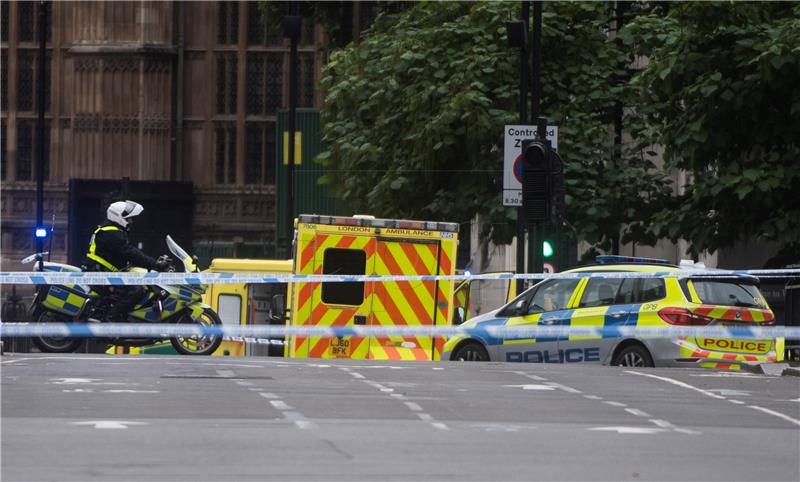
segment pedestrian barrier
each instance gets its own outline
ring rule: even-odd
[[[681,326],[659,327],[615,326],[577,326],[573,325],[521,326],[435,326],[425,325],[403,326],[343,326],[223,325],[211,326],[184,324],[84,323],[1,323],[0,334],[4,337],[37,336],[56,337],[153,337],[162,338],[172,336],[182,337],[212,335],[227,337],[266,339],[271,337],[292,336],[342,337],[346,336],[367,337],[404,336],[447,336],[468,335],[477,337],[527,339],[531,338],[580,336],[591,337],[647,337],[668,338],[701,336],[711,338],[756,339],[768,339],[778,337],[800,337],[800,327],[773,326],[763,327],[744,327],[710,326],[699,327]]]
[[[145,273],[121,272],[108,273],[100,272],[0,272],[0,285],[8,284],[45,285],[59,284],[124,285],[160,284],[165,285],[188,284],[192,285],[203,284],[289,283],[296,282],[359,282],[414,281],[471,280],[532,280],[588,278],[627,278],[698,277],[733,278],[754,276],[762,278],[777,277],[800,277],[800,269],[782,269],[778,270],[696,270],[651,272],[580,272],[547,274],[543,273],[529,273],[521,274],[499,273],[448,275],[320,275],[276,274],[263,275],[252,273],[194,273],[150,272]]]

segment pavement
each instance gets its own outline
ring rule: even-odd
[[[4,481],[83,480],[236,480],[461,480],[800,480],[800,377],[687,369],[630,369],[615,367],[493,363],[399,362],[212,357],[8,354],[0,359],[2,398],[0,478]]]

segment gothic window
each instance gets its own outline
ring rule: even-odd
[[[236,53],[218,53],[216,58],[217,62],[216,71],[216,112],[219,114],[236,114],[237,92],[237,79],[238,65]]]
[[[21,42],[32,42],[34,39],[34,26],[35,22],[34,13],[34,1],[23,1],[17,3],[18,11],[17,13],[18,17],[18,40]]]
[[[246,110],[247,114],[264,115],[273,115],[282,107],[283,81],[283,54],[249,52],[247,58],[246,72],[247,78],[247,91]]]
[[[17,144],[16,177],[16,181],[28,181],[32,180],[35,173],[34,165],[37,158],[38,152],[37,131],[35,122],[31,121],[18,121],[17,126]],[[44,172],[43,170],[44,179],[49,179],[50,151],[50,122],[46,120],[44,131]],[[5,140],[4,142],[4,154],[6,149]],[[3,176],[5,176],[5,165],[4,170]]]
[[[34,55],[32,51],[20,49],[17,56],[17,111],[33,111],[34,79]],[[29,2],[21,2],[20,5],[24,4]]]
[[[300,107],[314,107],[315,67],[314,57],[313,54],[301,57],[299,69],[300,71],[300,78],[298,98],[298,103]]]
[[[9,2],[3,1],[0,4],[0,40],[4,42],[8,42],[9,16]]]
[[[6,181],[6,178],[8,153],[7,144],[7,127],[5,121],[2,121],[1,134],[2,132],[2,139],[0,139],[0,142],[2,142],[2,158],[0,158],[0,180]]]
[[[17,111],[36,111],[36,80],[39,74],[37,71],[38,67],[38,54],[34,50],[26,49],[18,49],[17,60]],[[44,75],[45,89],[45,111],[49,111],[50,107],[51,87],[51,72],[52,52],[47,52]]]
[[[8,56],[5,48],[4,50],[3,48],[0,69],[0,80],[2,91],[0,103],[0,109],[4,111],[8,111],[8,66],[7,68]]]
[[[218,4],[218,13],[217,18],[218,26],[217,43],[223,45],[234,45],[238,43],[238,39],[239,5],[237,1],[220,1]]]
[[[248,28],[248,45],[279,46],[282,44],[282,34],[280,23],[269,25],[266,24],[264,15],[256,3],[249,3]]]
[[[275,184],[275,135],[273,123],[249,123],[246,132],[246,146],[245,184]]]
[[[33,144],[32,131],[32,124],[29,122],[18,122],[17,127],[17,151],[16,174],[16,180],[21,181],[30,181],[32,177]]]
[[[215,129],[215,181],[219,184],[236,184],[236,131],[235,127],[223,125],[218,125]]]

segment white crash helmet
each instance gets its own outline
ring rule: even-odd
[[[144,210],[143,206],[133,201],[127,200],[125,201],[120,201],[110,204],[107,210],[107,216],[108,220],[123,227],[128,227],[128,219],[138,215]]]

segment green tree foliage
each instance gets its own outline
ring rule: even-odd
[[[327,150],[317,158],[330,169],[327,178],[335,194],[354,211],[386,216],[467,222],[479,213],[485,223],[481,231],[497,242],[509,242],[513,234],[517,210],[501,206],[503,124],[517,124],[519,53],[507,47],[505,20],[519,17],[519,3],[422,2],[397,15],[381,15],[362,42],[333,53],[320,82],[325,95],[323,118]],[[628,226],[624,240],[654,241],[646,230],[646,223],[668,188],[646,157],[640,144],[614,145],[611,127],[624,99],[630,94],[628,65],[633,61],[631,49],[608,39],[608,24],[612,15],[606,3],[546,3],[543,21],[543,112],[559,129],[559,149],[566,162],[568,217],[579,237],[607,248],[621,225]],[[644,129],[637,117],[627,116],[626,131],[637,134]]]
[[[689,240],[694,251],[719,249],[745,237],[779,241],[783,247],[778,259],[797,262],[800,258],[800,82],[800,3],[781,3],[701,3],[671,4],[667,13],[644,15],[631,22],[620,34],[627,44],[650,60],[633,82],[642,99],[639,111],[646,119],[649,128],[642,133],[665,148],[666,167],[687,170],[691,182],[683,193],[675,196],[655,215],[651,230],[654,236]]]

